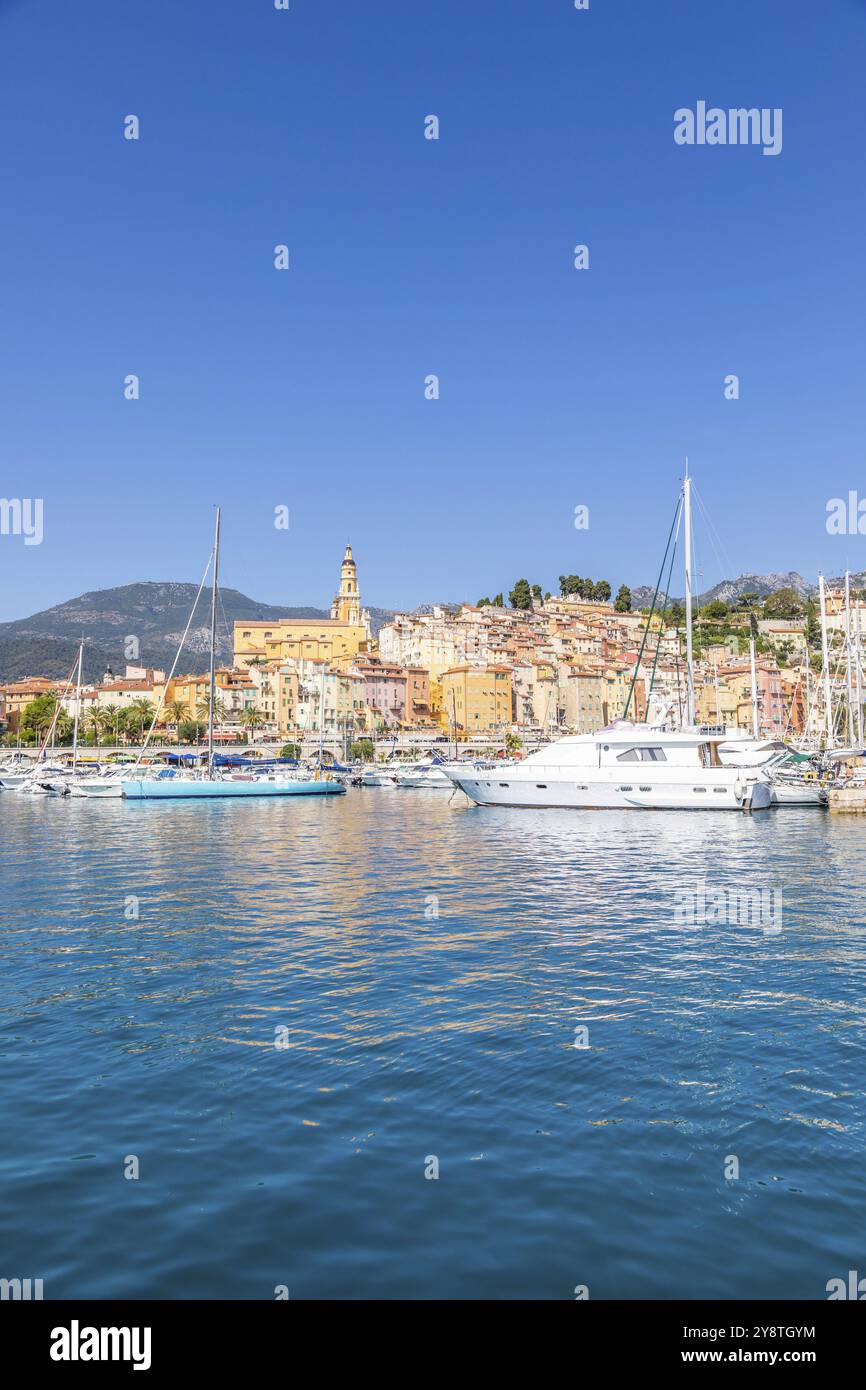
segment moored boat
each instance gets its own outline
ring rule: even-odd
[[[174,774],[168,777],[159,776],[151,778],[124,778],[121,783],[121,793],[124,799],[131,800],[187,799],[220,797],[224,798],[345,794],[346,789],[339,781],[323,779],[304,779],[287,776],[252,776],[245,778],[234,776],[210,778],[203,775]]]
[[[394,778],[396,786],[401,788],[450,789],[452,785],[451,780],[442,763],[436,760],[427,760],[410,766],[396,773]]]
[[[693,730],[669,731],[621,720],[609,728],[590,734],[565,737],[518,761],[501,762],[495,768],[448,766],[447,777],[478,804],[529,807],[736,810],[740,811],[766,809],[772,804],[771,781],[760,768],[727,768],[720,766],[713,737]]]

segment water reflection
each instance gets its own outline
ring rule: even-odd
[[[836,1267],[848,1269],[862,1145],[864,868],[858,824],[806,810],[758,815],[475,809],[441,794],[381,789],[320,801],[163,805],[42,801],[0,795],[2,902],[0,1018],[9,1078],[0,1172],[9,1192],[0,1233],[16,1267],[42,1267],[55,1283],[48,1296],[262,1296],[288,1259],[299,1296],[568,1296],[576,1281],[590,1282],[594,1296],[819,1297]],[[688,928],[675,921],[675,891],[698,880],[727,887],[772,885],[782,893],[782,933],[721,923]],[[149,1185],[116,1191],[117,1154],[142,1148]],[[449,1180],[424,1181],[423,1158],[437,1153]],[[735,1152],[742,1164],[738,1183],[723,1180],[723,1157]],[[130,894],[140,901],[137,921],[123,915]],[[575,1048],[576,1027],[588,1028],[588,1046]],[[68,1176],[71,1156],[95,1154]]]

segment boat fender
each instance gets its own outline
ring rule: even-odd
[[[739,777],[734,784],[734,791],[737,801],[742,801],[745,794],[745,785]]]

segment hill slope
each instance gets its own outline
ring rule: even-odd
[[[0,624],[0,678],[7,681],[38,674],[54,678],[66,677],[73,664],[81,636],[85,636],[85,679],[100,680],[107,665],[117,674],[122,673],[128,660],[125,651],[126,638],[137,637],[140,654],[135,664],[169,669],[186,625],[198,589],[196,584],[175,582],[143,582],[84,594],[21,620]],[[311,607],[281,606],[257,602],[235,589],[220,589],[217,613],[217,657],[220,663],[231,661],[233,623],[237,620],[275,621],[280,618],[327,618],[327,611]],[[205,591],[200,599],[178,670],[204,670],[209,649],[209,594]],[[371,609],[374,632],[391,616],[388,610]]]
[[[695,598],[700,606],[713,600],[719,600],[733,607],[744,593],[756,593],[761,600],[783,588],[791,588],[803,599],[815,598],[818,592],[817,585],[809,583],[797,572],[763,574],[745,574],[734,580],[724,580]],[[633,607],[647,607],[652,603],[654,588],[649,586],[642,586],[632,591]],[[851,582],[854,587],[862,587],[863,576],[851,575]],[[679,595],[679,602],[684,601]]]

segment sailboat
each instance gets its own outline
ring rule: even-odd
[[[767,774],[759,767],[724,767],[717,749],[727,736],[724,731],[703,730],[696,725],[692,621],[691,480],[687,468],[680,499],[684,521],[686,606],[687,685],[685,720],[677,731],[622,719],[594,733],[567,736],[545,746],[520,761],[498,762],[495,769],[451,764],[444,768],[452,783],[479,805],[518,807],[673,809],[750,811],[769,808],[773,790]]]
[[[125,776],[120,782],[122,797],[128,800],[144,800],[315,795],[332,795],[345,794],[345,788],[339,781],[332,781],[320,776],[310,780],[301,779],[286,773],[273,772],[251,773],[243,778],[215,767],[214,755],[216,605],[219,567],[220,528],[221,510],[217,507],[214,544],[209,562],[196,599],[197,603],[207,576],[207,569],[212,568],[209,686],[208,745],[206,764],[201,772],[166,768],[151,776]],[[161,699],[143,749],[133,771],[137,771],[161,707]]]
[[[56,700],[53,715],[45,737],[38,751],[36,761],[23,773],[2,779],[1,785],[20,794],[42,796],[65,795],[68,790],[70,777],[74,774],[77,763],[77,748],[83,650],[82,638],[77,659],[67,679],[62,695]],[[62,708],[62,702],[69,692],[76,671],[76,697],[72,769],[58,761],[51,761],[47,756],[47,750],[53,743],[55,731]]]

